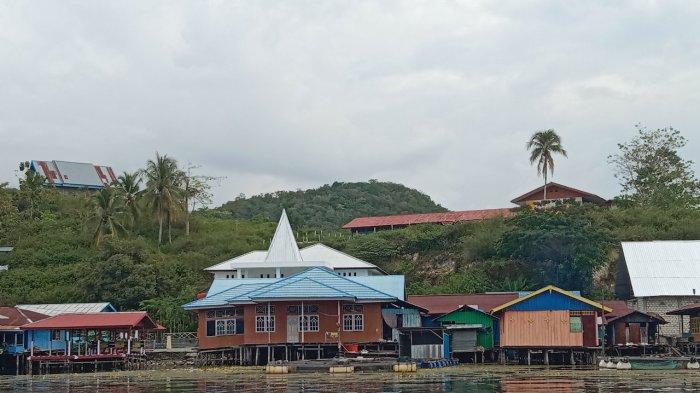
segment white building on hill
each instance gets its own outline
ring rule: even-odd
[[[667,336],[680,336],[689,331],[689,319],[679,315],[669,315],[665,313],[689,304],[700,302],[700,240],[691,240],[677,241],[622,242],[622,252],[617,271],[615,290],[617,298],[628,300],[629,307],[640,311],[658,313],[670,323],[660,326],[660,333]]]
[[[280,278],[303,271],[311,267],[325,267],[335,271],[339,275],[349,277],[384,275],[383,271],[373,264],[359,259],[320,243],[299,250],[285,210],[283,210],[273,238],[268,249],[249,252],[205,269],[213,274],[215,279],[241,279]]]

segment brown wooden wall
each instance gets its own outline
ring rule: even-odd
[[[338,301],[324,301],[322,302],[304,302],[305,305],[319,305],[319,312],[314,314],[319,316],[319,332],[304,332],[303,343],[311,344],[326,343],[338,343],[338,338],[333,333],[338,333],[341,343],[370,343],[379,342],[382,338],[382,320],[380,303],[363,303],[364,331],[342,331],[342,316],[340,320],[341,326],[338,328]],[[240,334],[221,336],[206,336],[206,310],[198,310],[198,336],[200,349],[210,349],[253,344],[282,344],[287,342],[287,305],[300,305],[300,302],[279,302],[270,304],[275,306],[275,332],[255,332],[255,323],[256,309],[255,305],[244,305],[244,333]],[[299,332],[299,343],[303,342]],[[344,314],[341,306],[341,315]]]
[[[557,311],[507,311],[502,315],[500,323],[500,347],[583,347],[583,332],[574,333],[570,332],[569,310]]]

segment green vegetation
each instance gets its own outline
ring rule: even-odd
[[[610,163],[614,165],[617,177],[622,187],[623,194],[618,202],[639,205],[665,207],[696,207],[700,205],[700,181],[696,179],[692,169],[692,161],[681,158],[679,151],[686,145],[687,141],[678,130],[671,127],[660,129],[650,130],[638,125],[638,136],[630,142],[619,144],[619,153],[609,157]]]
[[[367,182],[337,182],[314,189],[291,191],[281,191],[259,195],[248,198],[242,195],[220,207],[219,210],[230,212],[234,218],[250,219],[259,218],[276,221],[282,208],[286,208],[291,224],[296,228],[337,229],[355,217],[409,213],[441,212],[447,209],[433,202],[430,197],[419,191],[394,183],[371,180]]]
[[[334,183],[315,190],[273,193],[229,202],[219,209],[194,209],[207,204],[209,177],[192,175],[192,167],[182,170],[172,158],[159,155],[147,164],[146,170],[120,176],[117,184],[98,192],[80,191],[64,192],[46,186],[42,178],[29,172],[17,190],[0,183],[0,245],[14,246],[14,251],[0,257],[0,264],[9,264],[9,270],[0,273],[0,305],[27,303],[110,301],[119,309],[147,309],[170,330],[193,330],[192,316],[179,307],[209,286],[212,277],[201,269],[248,251],[267,248],[282,206],[287,208],[295,224],[301,247],[318,241],[374,263],[389,273],[406,275],[409,293],[441,293],[531,290],[550,283],[596,297],[611,297],[620,240],[700,239],[700,210],[692,198],[697,182],[687,162],[679,157],[680,136],[673,131],[658,131],[620,147],[619,159],[629,154],[628,146],[638,146],[667,132],[674,141],[642,162],[655,169],[658,162],[676,163],[671,176],[658,177],[660,170],[634,169],[648,176],[610,207],[563,204],[534,209],[522,208],[515,217],[445,225],[420,225],[397,230],[350,237],[348,233],[338,233],[338,227],[355,216],[445,210],[423,194],[394,183]],[[655,181],[669,186],[656,187]],[[635,174],[631,181],[643,179]]]

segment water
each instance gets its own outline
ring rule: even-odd
[[[414,374],[377,373],[333,375],[324,373],[318,374],[265,375],[258,369],[222,368],[203,370],[172,370],[39,376],[0,377],[0,392],[127,392],[131,393],[148,392],[356,392],[577,392],[609,392],[648,391],[681,392],[700,391],[700,370],[621,371],[613,370],[583,370],[485,366],[461,366],[434,370],[421,370]]]

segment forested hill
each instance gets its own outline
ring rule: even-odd
[[[234,218],[248,219],[259,218],[276,221],[282,208],[286,208],[292,225],[296,227],[331,229],[338,228],[352,219],[361,216],[386,215],[409,213],[442,212],[447,210],[433,201],[428,195],[400,184],[371,180],[367,182],[336,182],[314,189],[291,191],[280,191],[247,197],[242,196],[224,204],[217,209],[231,212]]]

